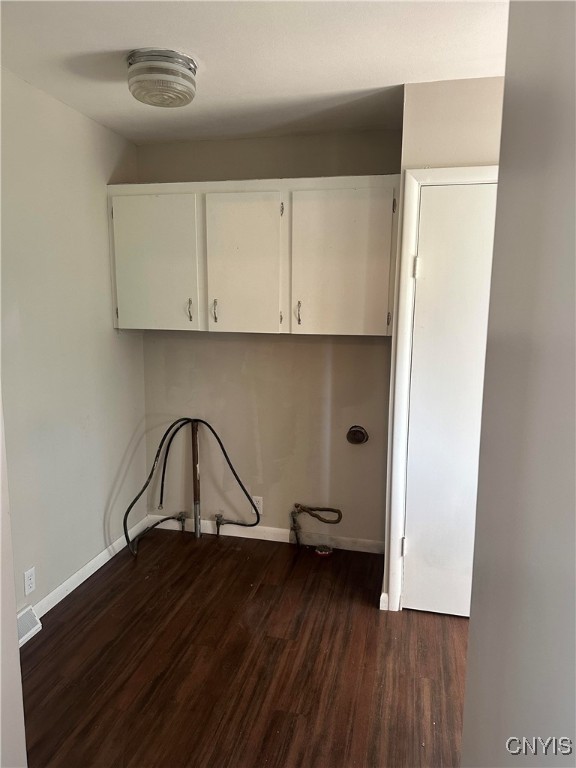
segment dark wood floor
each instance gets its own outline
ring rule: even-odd
[[[416,612],[384,613],[377,610],[382,574],[381,556],[339,551],[326,558],[285,544],[206,536],[198,542],[189,534],[156,530],[142,540],[136,561],[124,550],[43,618],[44,630],[22,648],[22,658],[29,768],[87,768],[95,765],[110,768],[386,768],[405,766],[453,766],[458,764],[468,622],[464,619]]]

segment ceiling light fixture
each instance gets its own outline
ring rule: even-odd
[[[196,90],[196,81],[197,63],[192,57],[173,50],[156,48],[142,48],[130,52],[128,56],[128,87],[134,98],[145,104],[160,107],[178,107],[185,106],[193,100]]]

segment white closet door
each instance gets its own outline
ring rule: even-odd
[[[214,331],[257,332],[277,333],[280,329],[280,239],[281,197],[279,192],[263,191],[259,192],[220,193],[206,194],[207,261],[209,312],[209,330]]]
[[[407,467],[405,550],[402,607],[469,616],[473,555],[483,385],[497,184],[467,184],[422,187],[418,242],[418,262],[415,289]]]
[[[196,330],[201,327],[199,300],[196,225],[196,194],[175,194],[171,195],[149,195],[117,196],[113,198],[113,222],[118,318],[119,328]]]
[[[292,214],[292,332],[302,334],[385,335],[387,331],[388,297],[393,208],[393,187],[384,187],[323,189],[294,192]]]

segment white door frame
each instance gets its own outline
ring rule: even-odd
[[[396,302],[397,312],[392,347],[391,383],[389,417],[389,447],[386,522],[386,534],[384,579],[380,604],[382,610],[400,611],[403,581],[403,540],[405,528],[409,408],[414,296],[413,260],[417,253],[421,192],[422,187],[461,184],[492,184],[498,181],[498,166],[478,166],[472,167],[422,169],[413,169],[404,171],[403,188],[402,232],[399,253],[399,267],[397,271]]]

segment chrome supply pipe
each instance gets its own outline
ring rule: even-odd
[[[193,505],[194,527],[195,538],[198,539],[201,537],[201,522],[200,499],[200,484],[199,461],[198,438],[198,421],[194,420],[191,423],[192,451],[193,477]]]

